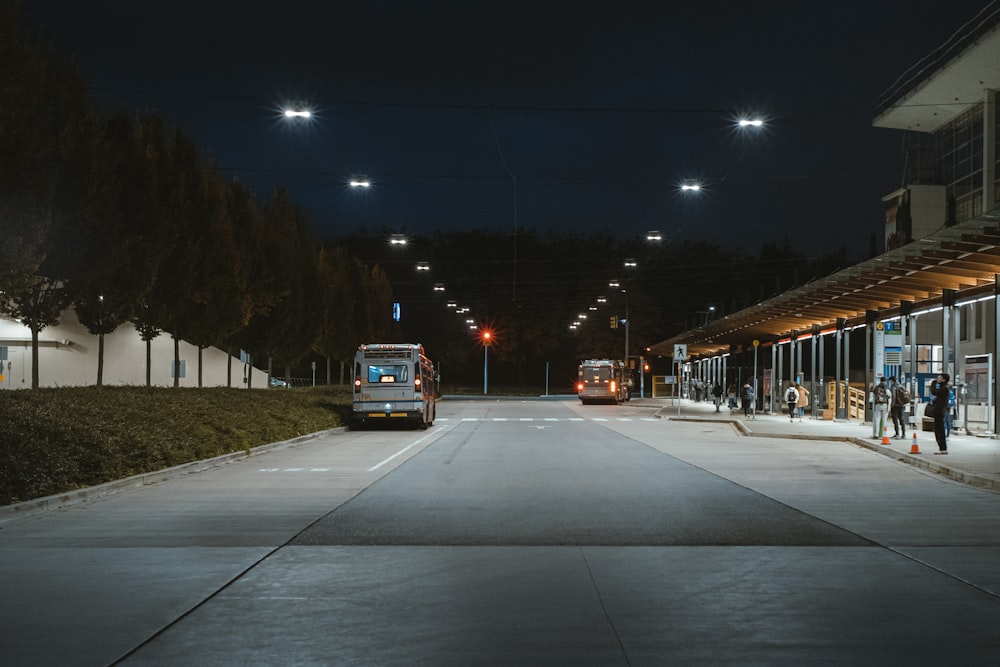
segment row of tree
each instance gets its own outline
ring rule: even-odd
[[[537,385],[551,362],[554,384],[572,383],[578,359],[625,356],[639,356],[648,345],[849,264],[844,250],[811,259],[782,242],[760,237],[759,252],[669,237],[659,244],[624,236],[622,230],[590,236],[570,232],[541,235],[524,228],[507,231],[472,230],[411,237],[408,245],[389,247],[385,236],[405,230],[405,220],[392,229],[363,232],[323,245],[313,239],[302,214],[280,187],[265,203],[241,183],[221,180],[185,133],[152,114],[102,114],[92,109],[78,74],[20,33],[6,3],[0,5],[0,189],[0,309],[20,319],[33,331],[33,387],[38,385],[37,337],[70,304],[98,341],[97,383],[102,384],[103,336],[130,320],[147,343],[162,332],[195,345],[247,350],[278,365],[288,378],[297,362],[326,359],[329,382],[332,360],[348,361],[360,342],[399,341],[423,343],[447,378],[470,384],[486,369],[478,331],[486,326],[497,334],[490,353],[490,375],[500,383]],[[402,304],[402,321],[390,319],[393,300]],[[450,300],[471,309],[462,315],[447,307]],[[414,272],[417,260],[428,261],[432,271]]]
[[[149,379],[149,342],[164,331],[175,340],[175,364],[179,364],[179,340],[236,351],[243,348],[288,370],[311,351],[328,359],[328,381],[331,359],[349,360],[359,340],[382,337],[392,298],[390,282],[382,270],[364,264],[343,249],[318,244],[309,232],[304,217],[280,187],[266,203],[239,182],[225,182],[201,156],[188,136],[153,114],[101,114],[90,105],[79,74],[22,33],[9,9],[0,9],[0,195],[0,236],[4,243],[0,277],[0,309],[24,323],[32,332],[32,387],[38,387],[38,334],[72,305],[84,326],[99,339],[96,384],[102,385],[104,336],[130,321],[147,343],[147,383]]]

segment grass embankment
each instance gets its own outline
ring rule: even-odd
[[[351,402],[349,386],[270,390],[145,388],[141,387],[93,387],[0,391],[0,505],[47,496],[190,462],[239,451],[346,424]]]

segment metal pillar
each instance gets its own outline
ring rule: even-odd
[[[845,407],[843,403],[842,380],[842,343],[844,336],[845,319],[838,317],[835,338],[835,388],[834,392],[835,410],[835,417],[843,420],[846,416]]]
[[[771,365],[771,380],[768,387],[769,405],[769,409],[773,412],[775,400],[775,372],[778,367],[777,364],[777,359],[779,358],[777,337],[775,337],[771,347],[772,356]]]
[[[950,348],[949,329],[951,310],[954,304],[955,298],[955,291],[950,289],[942,289],[942,363],[940,373],[947,373],[952,376],[949,365],[949,352]]]
[[[850,369],[850,331],[845,331],[844,344],[844,385],[843,389],[844,395],[844,408],[845,418],[849,415],[849,403]]]
[[[811,402],[811,418],[818,418],[819,395],[816,388],[817,366],[817,344],[820,338],[818,325],[813,325],[811,334],[811,362],[810,389],[812,401]]]

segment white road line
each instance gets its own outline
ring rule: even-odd
[[[387,458],[385,459],[368,470],[368,472],[372,472],[378,469],[387,463],[393,460],[407,451],[433,435],[437,435],[437,431],[433,433],[429,433]]]
[[[583,418],[575,417],[573,418],[569,418],[569,421],[578,422],[582,422],[586,420]]]
[[[518,421],[525,422],[529,422],[534,421],[534,418],[528,417],[523,417]]]
[[[497,417],[493,418],[494,423],[495,422],[504,422],[508,421],[508,418],[502,417]]]
[[[556,422],[561,421],[557,418],[544,418],[544,421],[551,422]]]
[[[609,420],[606,418],[592,418],[592,421],[599,422],[605,422]]]

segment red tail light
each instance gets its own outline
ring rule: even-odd
[[[610,390],[611,392],[615,392],[617,387],[616,381],[612,380],[610,383]]]

